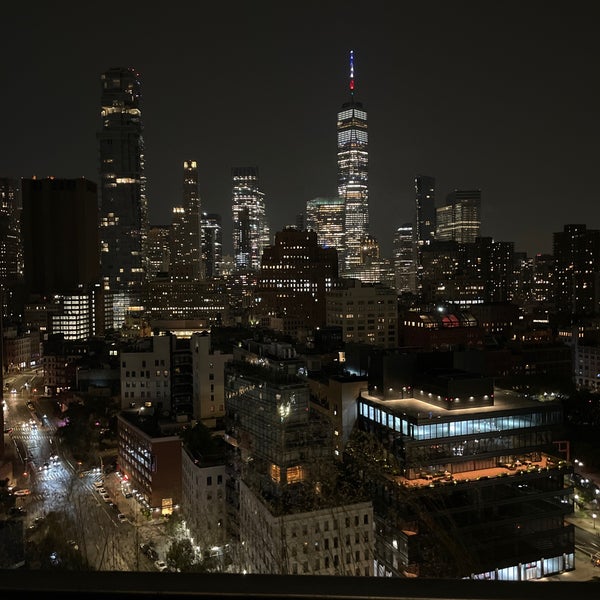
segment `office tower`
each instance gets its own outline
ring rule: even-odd
[[[202,249],[205,272],[206,279],[218,277],[221,275],[221,266],[223,261],[222,246],[222,226],[220,214],[203,212],[202,215]]]
[[[436,220],[435,197],[435,178],[433,177],[420,175],[415,178],[415,239],[418,246],[429,245],[435,238]]]
[[[292,228],[288,228],[276,233],[274,245],[265,248],[262,258],[259,278],[255,293],[257,305],[255,310],[261,315],[273,318],[272,328],[282,330],[287,334],[294,336],[300,331],[312,330],[325,325],[325,297],[327,292],[331,290],[338,276],[338,257],[335,248],[322,248],[317,241],[317,234],[313,231],[303,231]]]
[[[199,323],[197,326],[207,327],[211,325],[221,325],[226,320],[229,308],[228,299],[221,284],[217,281],[200,281],[172,280],[167,276],[158,276],[147,283],[147,307],[145,313],[148,321],[153,328],[158,322],[175,321],[187,321]]]
[[[62,333],[65,339],[83,339],[103,332],[103,295],[100,288],[99,262],[97,186],[94,182],[84,179],[46,179],[22,179],[22,196],[23,204],[21,225],[23,237],[25,286],[29,295],[29,302],[38,305],[41,297],[49,298],[45,321],[49,325],[48,333]]]
[[[339,263],[342,266],[344,237],[344,225],[345,203],[344,199],[339,197],[330,198],[318,197],[307,201],[306,206],[306,228],[316,232],[319,245],[323,247],[333,247],[338,251]]]
[[[24,270],[26,285],[29,293],[38,294],[70,293],[79,289],[83,285],[93,285],[99,283],[98,208],[97,199],[97,187],[95,183],[84,178],[74,179],[22,179],[22,230],[24,249]]]
[[[0,308],[8,317],[15,316],[20,312],[14,305],[13,301],[17,285],[22,281],[23,255],[20,225],[20,209],[18,201],[18,181],[15,179],[0,177],[0,288],[3,292]]]
[[[470,243],[475,241],[480,234],[481,222],[481,190],[456,190],[447,195],[445,205],[436,209],[436,239],[443,241],[455,241],[461,243]]]
[[[386,286],[395,287],[395,281],[392,262],[389,258],[381,258],[380,253],[380,246],[376,238],[367,233],[363,238],[360,248],[360,262],[346,270],[343,274],[344,278],[353,279],[357,279],[364,283],[380,283]]]
[[[170,226],[162,225],[154,225],[149,228],[147,246],[148,270],[148,280],[152,280],[159,274],[169,273],[170,264]]]
[[[233,246],[235,265],[237,269],[250,269],[257,270],[260,266],[260,262],[263,250],[269,243],[270,234],[266,216],[264,193],[259,190],[259,176],[257,167],[237,167],[232,169],[233,190],[232,196],[233,238]]]
[[[170,254],[170,275],[175,280],[185,280],[198,281],[204,279],[204,272],[202,256],[201,207],[198,184],[198,169],[197,162],[192,160],[185,160],[183,166],[183,199],[182,206],[174,208],[174,216]]]
[[[360,250],[364,235],[368,235],[369,225],[368,180],[368,147],[367,114],[361,103],[355,100],[354,53],[350,51],[350,78],[349,82],[350,100],[343,104],[337,116],[337,152],[338,174],[338,195],[345,203],[344,240],[344,270],[360,264]]]
[[[600,230],[587,229],[585,224],[566,224],[561,232],[553,233],[553,250],[555,262],[555,298],[557,312],[565,316],[590,316],[600,313],[600,294],[599,290],[600,272]]]
[[[411,223],[407,223],[397,228],[395,233],[393,243],[393,255],[395,279],[395,289],[398,294],[416,292],[417,258],[417,251],[413,234],[413,227]]]
[[[132,68],[112,68],[101,75],[101,128],[98,133],[99,149],[101,274],[105,291],[109,291],[113,299],[112,316],[112,327],[119,328],[123,323],[129,309],[140,309],[143,283],[146,277],[147,267],[146,245],[148,227],[143,129],[140,108],[141,87],[138,73]]]

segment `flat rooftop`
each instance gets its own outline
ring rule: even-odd
[[[528,397],[513,391],[494,388],[494,404],[490,406],[483,406],[447,409],[426,402],[413,397],[400,399],[385,400],[378,396],[371,395],[367,392],[361,392],[361,398],[367,399],[381,405],[390,411],[399,415],[403,414],[418,419],[432,419],[446,417],[456,418],[462,416],[500,412],[526,408],[536,408],[549,404],[558,405],[559,401],[555,400],[542,401]]]

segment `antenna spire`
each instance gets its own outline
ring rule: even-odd
[[[351,94],[352,97],[354,92],[355,87],[354,76],[354,52],[352,49],[350,52],[350,74],[349,87]]]

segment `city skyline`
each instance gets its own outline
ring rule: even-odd
[[[150,224],[170,224],[172,207],[182,204],[181,168],[185,159],[197,160],[202,211],[222,215],[224,253],[231,254],[231,168],[258,166],[272,235],[294,221],[310,199],[336,196],[336,115],[348,97],[348,54],[354,49],[356,96],[368,112],[370,230],[382,247],[382,255],[390,258],[394,231],[415,217],[414,179],[418,174],[435,177],[437,207],[455,189],[481,189],[482,235],[515,243],[515,251],[552,252],[552,235],[568,223],[584,223],[591,229],[600,226],[600,211],[594,204],[595,141],[600,131],[592,86],[592,20],[581,13],[565,14],[540,2],[502,4],[502,13],[470,1],[454,3],[426,2],[410,7],[382,1],[365,6],[355,1],[340,7],[308,3],[288,14],[266,3],[229,5],[206,16],[198,6],[162,11],[123,9],[109,28],[72,1],[36,8],[35,14],[14,6],[6,8],[8,28],[2,42],[10,91],[2,96],[0,105],[7,118],[3,139],[1,176],[10,177],[82,177],[99,182],[97,134],[100,128],[100,75],[112,67],[133,67],[140,75]]]

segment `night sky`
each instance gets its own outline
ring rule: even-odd
[[[0,177],[85,177],[98,182],[97,133],[100,127],[100,74],[111,67],[132,66],[141,74],[150,224],[169,224],[172,207],[182,198],[182,161],[195,158],[199,165],[202,209],[223,215],[225,253],[231,252],[231,167],[258,166],[272,233],[291,223],[310,197],[336,195],[336,113],[349,96],[347,90],[349,50],[355,50],[356,97],[368,112],[369,132],[371,233],[380,241],[383,256],[390,256],[395,228],[414,219],[413,181],[416,174],[436,176],[438,206],[453,189],[482,189],[482,233],[499,241],[514,241],[517,252],[552,252],[552,234],[568,223],[584,223],[590,228],[600,228],[597,177],[600,133],[598,67],[599,45],[592,2],[553,3],[536,1],[445,1],[233,2],[211,3],[170,1],[151,8],[142,3],[59,2],[3,6],[0,45],[2,59]]]

